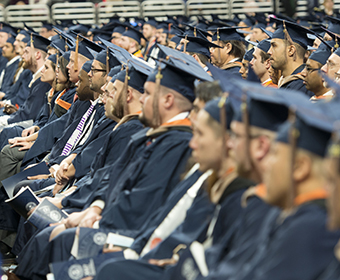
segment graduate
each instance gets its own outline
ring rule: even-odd
[[[319,71],[327,62],[328,57],[331,55],[331,50],[335,43],[334,40],[331,46],[332,41],[327,41],[329,42],[322,43],[317,50],[310,55],[307,61],[304,69],[301,73],[304,78],[304,82],[306,85],[306,89],[312,91],[315,95],[311,97],[311,101],[315,102],[319,100],[332,98],[333,94],[331,89],[325,86],[322,78],[319,73]]]
[[[274,69],[282,71],[282,75],[279,81],[278,86],[279,88],[290,89],[304,92],[309,97],[313,96],[313,93],[307,90],[303,82],[303,78],[300,74],[304,67],[304,58],[307,47],[310,43],[310,40],[307,34],[311,34],[311,31],[294,23],[285,20],[275,19],[279,27],[273,34],[271,41],[271,46],[268,52],[270,55],[270,61],[271,65]]]
[[[1,109],[6,104],[11,104],[17,106],[15,107],[20,107],[25,101],[29,93],[29,88],[28,86],[32,78],[32,72],[28,69],[24,69],[23,66],[24,62],[22,58],[23,53],[25,48],[27,44],[30,39],[30,33],[22,29],[17,35],[13,44],[16,54],[20,57],[20,61],[18,67],[14,76],[13,83],[14,83],[8,91],[0,94],[1,100],[0,105]]]
[[[24,68],[30,69],[33,74],[32,80],[31,80],[29,85],[30,89],[30,92],[24,104],[17,109],[17,111],[11,115],[0,116],[0,127],[1,129],[9,124],[17,123],[21,122],[23,126],[27,127],[33,124],[39,112],[43,105],[47,103],[47,100],[45,94],[50,88],[50,84],[41,82],[40,77],[44,62],[47,55],[46,51],[50,41],[38,35],[31,34],[31,39],[27,45],[24,52],[23,56],[24,64]],[[33,58],[35,60],[33,63]]]
[[[245,49],[244,40],[242,36],[235,27],[226,27],[224,28],[217,28],[213,37],[212,38],[212,42],[222,47],[222,49],[216,48],[211,48],[211,57],[213,65],[219,68],[224,70],[229,73],[240,77],[239,71],[241,67],[242,63],[242,59],[245,53]]]
[[[5,44],[8,38],[11,37],[15,37],[18,29],[5,22],[1,22],[0,35],[0,48],[2,48]],[[5,67],[8,60],[4,57],[2,56],[2,52],[1,51],[0,58],[0,74]],[[0,95],[1,99],[3,96],[4,95]]]
[[[136,57],[139,58],[143,59],[143,57],[140,47],[141,49],[141,39],[145,39],[142,33],[137,30],[133,27],[128,26],[130,27],[126,27],[126,29],[122,35],[118,43],[118,45]]]
[[[9,37],[6,42],[2,48],[2,57],[5,57],[8,61],[5,67],[2,71],[0,75],[0,91],[4,92],[8,92],[11,86],[13,85],[14,77],[20,61],[20,56],[16,53],[14,45],[13,45],[15,41],[15,37]]]
[[[141,121],[145,124],[151,126],[132,136],[130,143],[118,161],[112,166],[110,176],[101,180],[102,190],[92,197],[92,206],[82,212],[81,226],[92,227],[98,216],[102,216],[99,224],[99,228],[130,230],[138,230],[146,221],[164,202],[167,197],[179,181],[179,174],[183,172],[184,165],[191,152],[188,146],[191,135],[190,123],[187,118],[194,99],[194,81],[197,77],[203,80],[211,80],[210,76],[201,68],[193,58],[180,52],[174,51],[177,56],[169,62],[160,64],[160,68],[153,72],[148,78],[145,84],[145,95],[141,98],[142,106]],[[33,265],[29,263],[27,257],[33,253],[33,243],[28,246],[20,258],[22,266],[16,273],[24,275],[45,275],[48,271],[48,263],[59,260],[66,256],[61,250],[69,256],[76,229],[65,230],[48,244],[41,244],[38,254],[45,252],[47,257],[51,248],[55,253],[51,258],[43,258],[41,263]],[[69,240],[66,245],[61,247],[56,244],[65,239]],[[151,105],[158,99],[155,110]],[[57,253],[53,248],[59,248]],[[161,70],[162,77],[158,74]],[[156,86],[159,81],[161,86]],[[109,187],[103,187],[106,183]],[[172,53],[172,49],[167,50]]]
[[[268,71],[271,65],[270,64],[270,56],[268,53],[268,51],[270,47],[270,40],[265,39],[265,40],[260,41],[254,48],[253,56],[250,62],[249,62],[254,71],[255,74],[257,75],[261,82],[264,87],[278,87],[272,81],[269,75]]]
[[[246,51],[242,59],[242,65],[239,70],[239,74],[240,73],[242,78],[247,80],[249,68],[249,63],[253,58],[253,54],[255,49],[253,48],[249,49],[251,50]]]

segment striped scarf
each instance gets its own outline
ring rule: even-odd
[[[68,140],[62,152],[61,156],[67,156],[72,150],[76,143],[78,143],[79,140],[82,135],[85,123],[86,123],[86,121],[92,113],[95,105],[98,102],[94,101],[96,102],[93,102],[81,119],[77,127],[74,131],[71,136]]]

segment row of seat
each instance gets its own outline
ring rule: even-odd
[[[120,1],[112,0],[95,4],[91,2],[59,3],[54,4],[51,8],[49,6],[40,4],[13,6],[9,6],[5,8],[0,8],[0,20],[5,21],[17,27],[22,27],[24,21],[28,26],[39,29],[41,25],[41,21],[53,21],[69,19],[75,19],[84,24],[98,24],[108,22],[110,17],[116,14],[122,17],[127,17],[132,18],[153,16],[160,20],[164,19],[168,15],[185,15],[190,16],[202,15],[209,18],[212,13],[218,15],[222,18],[232,18],[233,14],[242,14],[252,12],[262,12],[269,13],[273,11],[276,4],[276,11],[285,12],[279,0],[201,0],[188,0],[186,3],[182,0],[163,1],[155,0],[146,0],[141,3],[138,1]],[[308,0],[297,0],[297,15],[302,16],[307,15],[307,6]],[[340,6],[340,0],[336,0],[336,5]]]

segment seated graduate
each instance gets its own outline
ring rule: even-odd
[[[36,119],[41,108],[47,103],[47,99],[45,93],[49,90],[51,86],[47,83],[41,82],[40,77],[44,62],[47,55],[46,50],[47,46],[49,45],[50,41],[38,35],[31,33],[31,39],[25,48],[23,56],[24,64],[24,68],[30,69],[33,74],[32,80],[31,80],[29,85],[30,91],[25,102],[21,105],[17,111],[10,115],[5,115],[0,117],[0,131],[7,125],[20,122],[22,126],[26,127],[31,126]]]
[[[128,62],[126,69],[121,71],[121,66],[114,67],[110,72],[113,77],[103,88],[105,101],[105,114],[108,118],[120,120],[113,130],[107,135],[102,147],[93,158],[88,155],[92,153],[88,151],[89,147],[79,153],[72,152],[70,156],[63,160],[60,165],[61,167],[56,174],[56,183],[62,185],[71,184],[73,178],[77,178],[76,184],[62,195],[70,196],[65,199],[60,195],[50,201],[60,208],[64,206],[68,208],[81,210],[85,204],[86,200],[97,185],[93,180],[98,180],[98,176],[102,176],[100,169],[105,168],[109,171],[109,166],[115,162],[119,157],[128,143],[132,135],[137,132],[143,127],[138,118],[141,108],[141,104],[139,100],[144,92],[143,85],[148,75],[153,69],[147,65],[139,63],[138,61],[133,60]],[[59,188],[56,186],[53,191],[54,195]],[[71,192],[79,187],[75,194],[71,194]],[[117,72],[113,76],[113,71]],[[98,171],[100,173],[94,174]]]
[[[32,72],[28,69],[24,69],[24,62],[22,58],[23,53],[26,46],[30,38],[30,34],[26,30],[22,29],[17,35],[13,44],[15,49],[16,54],[20,56],[20,61],[18,65],[14,76],[13,83],[14,83],[7,92],[0,92],[0,99],[2,100],[0,103],[0,108],[2,108],[7,104],[15,105],[16,107],[20,107],[25,101],[29,93],[29,84],[32,78]]]
[[[240,73],[242,78],[247,80],[249,68],[249,63],[252,59],[253,58],[252,56],[255,49],[253,48],[249,50],[247,50],[242,59],[242,65],[239,70],[239,74]]]
[[[340,212],[338,200],[339,198],[339,155],[339,131],[334,131],[333,136],[330,142],[329,146],[327,150],[327,156],[324,162],[323,166],[325,174],[326,182],[326,189],[329,193],[327,206],[328,214],[328,219],[327,228],[331,231],[338,231],[340,227]],[[321,280],[338,280],[340,275],[339,249],[338,242],[334,249],[334,257],[333,259],[321,275],[316,279]]]
[[[333,97],[333,94],[331,89],[327,87],[327,83],[324,84],[323,78],[321,76],[318,72],[327,62],[327,60],[332,53],[331,50],[335,43],[336,42],[330,41],[320,44],[319,48],[310,55],[306,63],[306,67],[304,69],[301,73],[304,78],[304,82],[307,89],[314,93],[314,96],[311,97],[311,101],[315,102],[324,99],[329,99]]]
[[[162,240],[166,239],[173,229],[175,229],[185,218],[186,214],[186,210],[190,208],[197,196],[205,201],[209,209],[213,210],[213,207],[210,208],[210,204],[205,191],[205,181],[212,171],[208,169],[209,164],[203,163],[201,169],[197,163],[190,169],[183,179],[169,196],[162,207],[152,215],[135,236],[136,238],[131,247],[123,252],[121,247],[111,244],[103,249],[104,254],[99,254],[103,248],[102,243],[93,243],[91,237],[91,244],[88,244],[88,237],[82,239],[82,244],[79,244],[80,247],[85,248],[81,245],[87,243],[91,249],[86,252],[86,262],[89,256],[93,256],[96,267],[101,263],[103,259],[118,258],[126,257],[127,258],[135,257],[144,255],[158,244]],[[191,112],[190,119],[195,122],[198,111],[203,108],[205,103],[217,95],[221,95],[221,89],[217,82],[203,82],[198,85],[196,89],[196,98],[194,102],[196,107]],[[65,271],[60,271],[57,276],[62,275],[67,272],[70,266],[77,261],[65,263]],[[106,236],[105,232],[98,230],[93,236]],[[204,161],[204,157],[200,156],[199,162]],[[111,252],[119,252],[118,254],[108,254]],[[205,208],[199,210],[203,214]],[[82,256],[84,262],[84,254],[79,252]],[[192,165],[190,159],[188,167]],[[203,169],[207,171],[202,174]]]
[[[162,61],[159,66],[148,78],[144,86],[145,92],[141,99],[142,105],[142,112],[139,119],[145,124],[151,126],[133,135],[130,142],[119,159],[112,165],[110,174],[101,180],[101,189],[96,192],[89,201],[90,207],[86,207],[75,217],[79,222],[73,224],[87,227],[98,226],[102,229],[134,231],[138,230],[163,203],[175,187],[183,170],[191,151],[188,145],[191,137],[191,123],[187,118],[194,99],[194,82],[196,78],[203,80],[211,80],[211,78],[191,56],[169,49],[174,58],[169,57],[170,62]],[[42,231],[31,240],[23,251],[20,258],[22,266],[17,274],[36,275],[35,269],[39,268],[38,275],[46,275],[48,271],[48,263],[69,256],[75,235],[76,227],[65,231],[54,238],[52,242],[48,243],[49,236],[40,238],[46,231],[51,233],[51,229],[46,229]],[[41,263],[34,265],[27,259],[28,255],[45,252],[49,255],[48,251],[54,251],[55,245],[59,251],[49,259],[44,258]],[[56,245],[65,238],[69,241],[64,246]],[[33,248],[39,243],[41,247],[37,250]],[[54,229],[55,235],[61,228]],[[60,249],[66,253],[61,255]]]
[[[217,67],[224,70],[228,73],[239,77],[240,75],[239,71],[242,65],[242,59],[245,53],[245,49],[244,40],[241,34],[239,34],[236,27],[225,27],[221,28],[214,29],[215,35],[211,38],[213,43],[222,47],[222,49],[218,48],[211,48],[211,55],[212,63]]]
[[[255,240],[257,244],[257,250],[247,265],[243,264],[243,271],[234,271],[227,279],[273,279],[316,279],[329,264],[333,257],[333,249],[339,238],[339,232],[330,232],[326,230],[327,215],[325,207],[325,200],[328,194],[324,188],[324,178],[321,166],[331,134],[333,123],[340,117],[333,113],[338,104],[322,104],[324,107],[306,103],[303,99],[294,99],[290,97],[300,110],[296,111],[296,121],[291,119],[283,124],[279,129],[275,146],[271,150],[266,166],[265,182],[267,189],[265,198],[267,202],[282,209],[281,214],[273,219],[266,219],[262,227],[261,232]],[[221,269],[217,277],[226,277],[221,265]],[[317,141],[318,145],[310,142],[311,137]],[[230,267],[225,263],[225,268]]]

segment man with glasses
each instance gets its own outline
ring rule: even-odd
[[[330,78],[333,79],[337,78],[336,77],[336,73],[339,72],[340,68],[340,49],[338,49],[332,53],[327,60],[326,64],[320,69]]]
[[[311,97],[311,100],[315,102],[316,101],[327,98],[331,98],[333,95],[332,91],[325,85],[322,78],[319,73],[319,71],[323,65],[325,65],[329,56],[331,55],[331,46],[322,43],[317,51],[313,52],[310,56],[306,63],[305,69],[300,73],[304,78],[304,83],[307,89],[313,92],[315,95]]]

